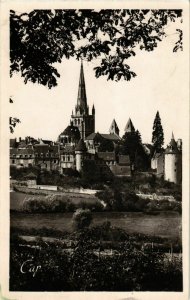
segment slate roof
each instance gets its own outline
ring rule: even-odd
[[[10,155],[14,155],[13,154],[17,155],[18,153],[18,155],[23,154],[21,155],[30,154],[34,154],[34,150],[32,149],[22,149],[12,148],[14,149],[10,149]]]
[[[102,159],[106,161],[115,161],[115,153],[113,152],[98,152],[97,154],[98,158]]]
[[[119,164],[122,165],[130,165],[130,160],[129,155],[119,155]]]
[[[60,151],[61,154],[66,154],[66,153],[70,154],[74,153],[75,148],[74,147],[74,146],[67,145],[64,147],[65,148]]]
[[[85,143],[84,143],[83,139],[80,139],[75,149],[75,151],[80,151],[85,152],[87,150],[86,147]]]
[[[93,140],[99,136],[106,139],[113,141],[117,141],[121,139],[116,135],[114,134],[105,134],[97,133],[93,133],[86,137],[86,140]]]
[[[60,135],[72,136],[73,135],[80,134],[78,127],[73,125],[70,125],[66,127],[66,128]]]

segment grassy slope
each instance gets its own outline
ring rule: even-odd
[[[93,225],[99,225],[103,223],[103,222],[107,220],[111,222],[112,226],[116,226],[125,229],[129,234],[135,233],[139,233],[164,237],[168,238],[172,240],[181,237],[181,216],[176,213],[161,213],[155,216],[153,215],[146,215],[142,213],[134,213],[136,212],[127,213],[101,212],[103,213],[93,213]],[[11,226],[19,228],[42,228],[44,227],[64,231],[72,232],[72,213],[64,213],[42,214],[19,214],[11,213]]]

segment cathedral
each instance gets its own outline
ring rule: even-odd
[[[173,134],[169,145],[159,153],[152,153],[152,145],[148,144],[143,144],[140,140],[140,145],[141,153],[139,157],[134,155],[136,161],[140,162],[137,167],[129,154],[123,153],[120,148],[122,140],[120,136],[120,130],[114,118],[111,124],[108,133],[100,133],[95,131],[95,106],[89,109],[86,90],[83,63],[81,64],[77,99],[75,108],[70,117],[70,123],[59,135],[56,142],[28,137],[23,140],[20,137],[18,143],[16,139],[10,139],[10,165],[19,168],[33,166],[37,166],[41,169],[50,171],[55,170],[64,175],[69,170],[73,170],[82,171],[84,164],[89,164],[92,169],[98,169],[101,174],[107,176],[123,176],[130,177],[135,169],[137,170],[150,171],[158,176],[162,176],[167,180],[176,183],[181,183],[182,179],[182,140],[175,141]],[[130,117],[124,129],[125,135],[132,137],[139,132],[135,128]],[[146,163],[146,168],[142,167]],[[149,165],[147,168],[147,161]]]
[[[131,169],[129,157],[126,155],[117,155],[116,149],[121,139],[119,135],[119,129],[115,119],[112,122],[108,133],[103,133],[95,132],[95,108],[93,104],[90,115],[89,111],[89,107],[87,103],[87,98],[84,74],[83,63],[81,63],[80,75],[79,82],[77,102],[74,111],[71,116],[70,123],[58,137],[57,141],[60,146],[60,173],[64,173],[64,169],[70,168],[75,169],[80,172],[82,168],[84,161],[94,161],[99,168],[101,172],[112,173],[115,175],[130,176],[131,174]]]

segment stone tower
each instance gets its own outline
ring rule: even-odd
[[[77,126],[80,132],[80,136],[83,140],[84,139],[89,135],[94,132],[95,132],[95,109],[93,104],[92,110],[92,114],[89,114],[89,108],[87,104],[87,100],[85,82],[84,75],[83,64],[81,61],[81,66],[79,82],[78,94],[77,101],[77,105],[75,106],[75,110],[74,115],[72,111],[71,120],[72,121],[74,126]]]
[[[79,173],[82,169],[83,164],[84,156],[86,152],[87,151],[86,146],[83,140],[84,139],[80,139],[80,140],[77,145],[75,149],[76,161],[76,169]]]
[[[182,179],[182,150],[179,150],[176,141],[175,141],[173,133],[172,132],[172,137],[170,142],[165,151],[165,175],[164,173],[165,180],[167,180],[173,182],[177,184],[181,183]]]
[[[119,128],[114,118],[113,120],[110,127],[109,132],[110,134],[114,134],[118,136],[119,136]]]

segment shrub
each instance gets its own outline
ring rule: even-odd
[[[82,229],[86,227],[90,227],[89,226],[92,220],[92,214],[90,210],[88,209],[77,209],[75,213],[74,212],[73,217],[72,219],[74,228],[78,230]]]

